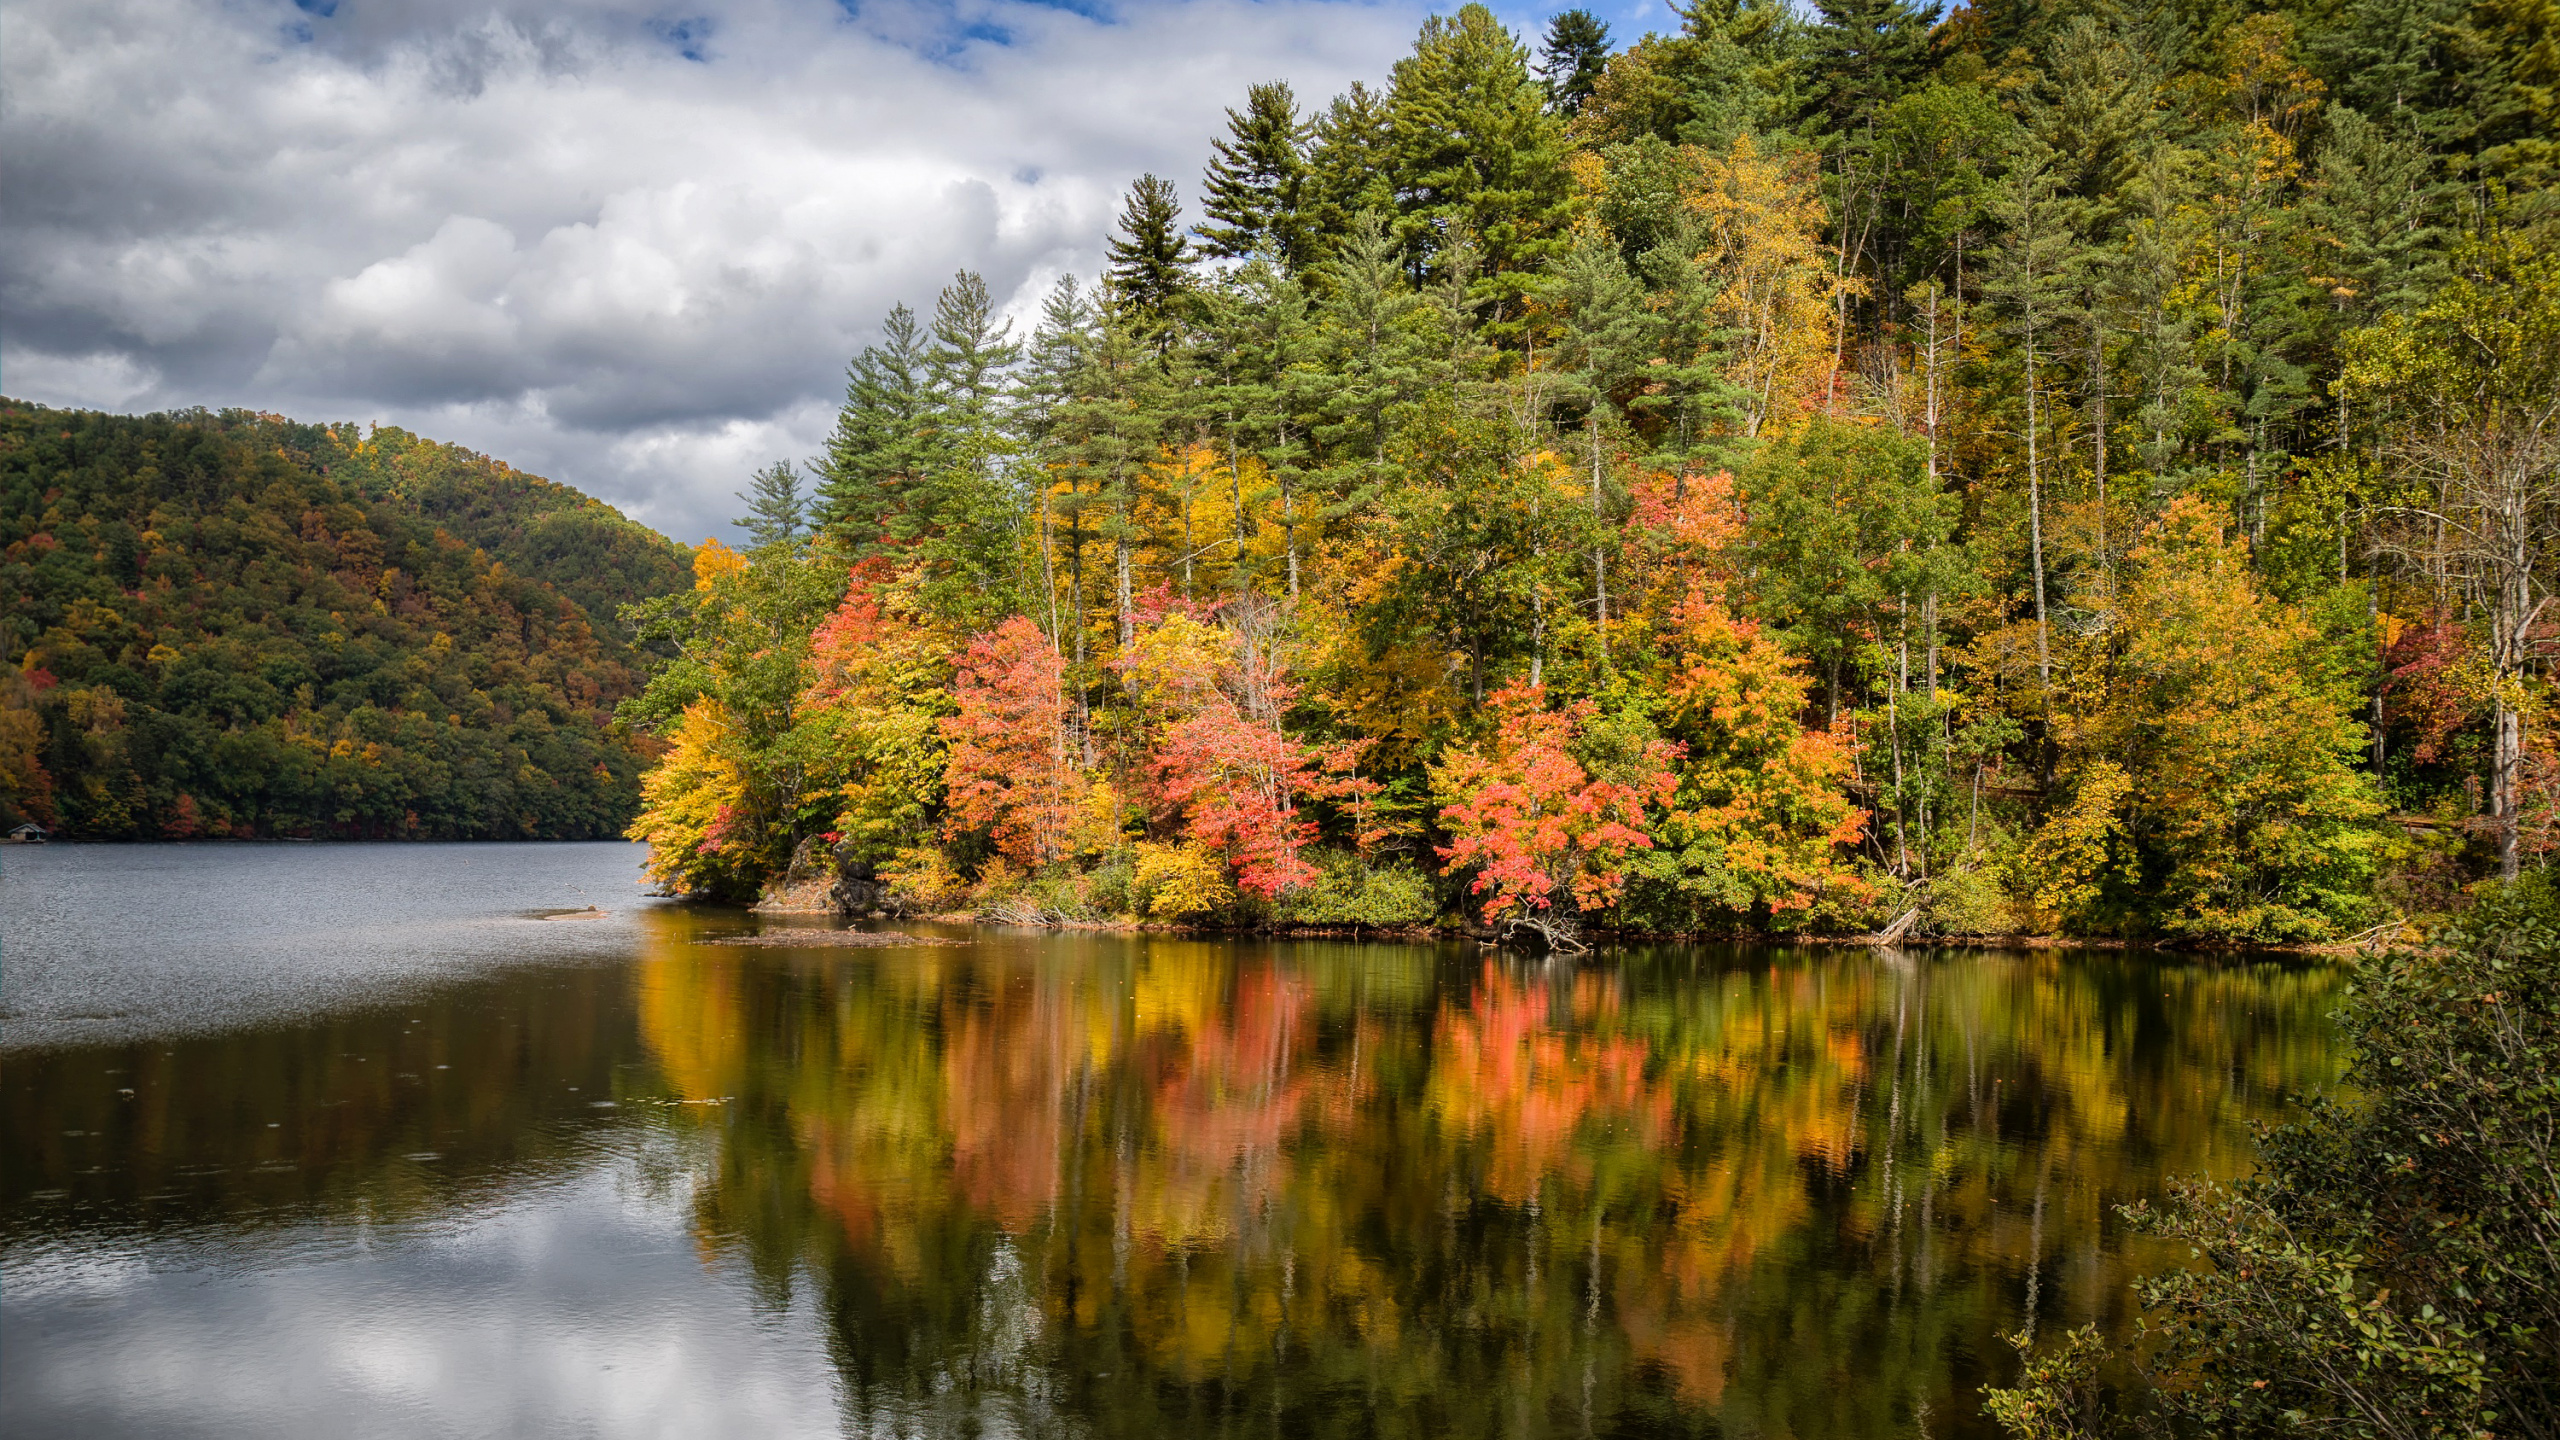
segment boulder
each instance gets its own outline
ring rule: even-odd
[[[880,877],[872,863],[855,857],[851,845],[838,845],[835,850],[836,877],[831,894],[835,911],[848,916],[863,916],[898,913],[900,907],[893,896],[888,882]]]

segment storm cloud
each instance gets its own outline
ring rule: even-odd
[[[958,267],[980,271],[1009,312],[1026,319],[1059,273],[1092,273],[1128,180],[1151,170],[1195,193],[1210,138],[1250,81],[1287,77],[1310,105],[1384,68],[1408,46],[1422,6],[1325,0],[1153,0],[1117,6],[755,0],[684,11],[573,3],[475,9],[397,0],[15,0],[0,57],[10,160],[0,214],[0,390],[27,400],[128,411],[202,404],[401,425],[575,484],[684,539],[720,530],[745,475],[762,462],[814,453],[840,400],[844,365],[894,302],[925,306]]]

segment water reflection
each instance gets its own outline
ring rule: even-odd
[[[2243,1164],[2247,1122],[2331,1071],[2322,1015],[2337,983],[2327,969],[2056,953],[1888,955],[1852,950],[1639,950],[1581,966],[1515,962],[1469,949],[1065,937],[859,954],[702,946],[671,922],[635,972],[639,1030],[689,1124],[718,1133],[716,1168],[695,1207],[703,1244],[743,1255],[774,1297],[811,1285],[829,1322],[850,1425],[927,1432],[1903,1435],[1979,1433],[1977,1386],[2008,1374],[1996,1334],[2021,1322],[2128,1324],[2129,1277],[2166,1259],[2123,1232],[2110,1207],[2155,1190],[2163,1173]]]
[[[218,1034],[174,1003],[89,1044],[15,1044],[0,1080],[0,1429],[27,1435],[909,1434],[1977,1436],[1980,1384],[2013,1373],[1996,1335],[2021,1323],[2128,1325],[2128,1278],[2165,1258],[2125,1234],[2110,1209],[2179,1171],[2245,1164],[2247,1123],[2331,1072],[2328,968],[2119,955],[1662,949],[1549,966],[1463,948],[949,932],[953,944],[897,949],[727,945],[754,921],[674,908],[631,912],[618,958],[556,952],[555,926],[465,914],[482,894],[461,871],[409,874],[411,889],[448,895],[471,944],[449,962],[419,915],[355,936],[382,984],[363,986],[320,938],[224,954],[216,974],[342,997],[322,1020],[260,1012]],[[186,953],[36,927],[9,940],[37,947],[62,1006],[99,976],[184,978]],[[140,883],[101,850],[57,883],[65,914],[97,909]],[[491,969],[507,923],[525,935],[522,965]],[[619,883],[624,857],[596,850],[594,884]],[[406,870],[488,858],[400,853]]]

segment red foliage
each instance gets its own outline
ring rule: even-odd
[[[844,672],[857,666],[868,650],[879,643],[887,631],[880,589],[892,574],[885,558],[869,557],[851,567],[847,592],[836,608],[811,632],[811,657],[816,678],[812,686],[813,698],[828,699],[841,692]]]
[[[1311,883],[1319,873],[1301,855],[1318,830],[1297,808],[1300,799],[1362,797],[1377,787],[1352,772],[1362,744],[1322,748],[1289,736],[1278,720],[1294,693],[1265,650],[1243,657],[1232,637],[1192,622],[1156,632],[1124,662],[1123,669],[1139,677],[1164,719],[1148,761],[1160,812],[1180,816],[1187,838],[1227,857],[1240,888],[1268,899]]]
[[[1653,844],[1645,826],[1647,805],[1668,804],[1677,785],[1670,766],[1682,750],[1668,741],[1645,741],[1620,778],[1594,777],[1575,756],[1574,748],[1598,713],[1588,699],[1553,712],[1544,707],[1543,688],[1514,685],[1490,698],[1499,718],[1491,754],[1461,750],[1444,765],[1436,777],[1441,793],[1455,798],[1440,814],[1454,841],[1438,850],[1448,873],[1470,866],[1480,867],[1469,893],[1489,896],[1481,912],[1489,922],[1516,908],[1544,912],[1562,898],[1585,910],[1612,902],[1623,885],[1625,856]]]
[[[2410,756],[2422,764],[2440,759],[2451,736],[2485,714],[2476,676],[2465,677],[2465,662],[2477,659],[2472,637],[2449,613],[2440,611],[2405,628],[2384,654],[2386,676],[2383,684],[2386,724],[2408,726],[2415,732]]]
[[[1062,664],[1054,645],[1028,620],[1016,615],[994,631],[973,639],[958,665],[953,689],[958,712],[940,722],[951,744],[946,774],[949,802],[948,834],[985,829],[1006,858],[1033,869],[1066,857],[1081,787],[1067,756]]]

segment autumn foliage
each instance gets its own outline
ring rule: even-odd
[[[1487,921],[1558,908],[1595,911],[1613,900],[1623,886],[1628,855],[1652,847],[1647,809],[1668,802],[1678,783],[1670,767],[1681,749],[1658,739],[1612,735],[1598,725],[1599,707],[1585,699],[1551,711],[1540,688],[1514,685],[1490,697],[1497,729],[1487,746],[1458,750],[1433,772],[1435,793],[1447,801],[1439,816],[1452,841],[1437,850],[1449,871],[1475,870],[1470,889]]]
[[[1004,856],[1025,867],[1048,866],[1066,855],[1084,785],[1066,750],[1066,713],[1058,651],[1027,619],[1016,617],[970,642],[956,669],[953,690],[956,712],[941,723],[950,745],[947,780],[950,831],[984,830]]]

